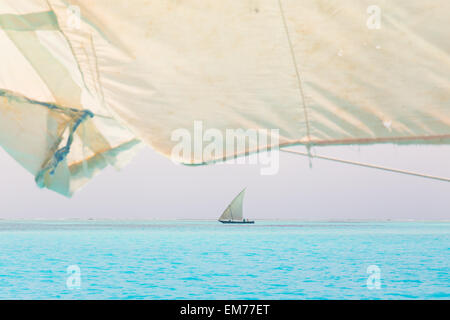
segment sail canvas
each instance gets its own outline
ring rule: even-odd
[[[229,221],[227,220],[236,221],[242,221],[243,219],[243,201],[245,194],[245,189],[235,197],[231,203],[226,209],[222,215],[220,216],[219,221]]]
[[[0,75],[0,145],[35,176],[37,184],[69,196],[107,165],[123,166],[144,143],[169,158],[175,143],[170,134],[181,127],[191,131],[193,122],[201,120],[206,126],[223,132],[227,129],[280,129],[279,146],[392,143],[445,144],[450,143],[450,30],[447,26],[450,1],[436,0],[431,4],[422,0],[351,0],[347,1],[323,0],[226,0],[222,1],[206,0],[167,1],[125,0],[3,0],[0,4],[0,45],[2,49]],[[187,164],[200,164],[235,157],[237,152],[227,150],[223,157],[199,158],[194,152]]]

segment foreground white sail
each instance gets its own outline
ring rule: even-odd
[[[450,30],[447,26],[450,1],[435,0],[432,6],[425,0],[374,1],[297,0],[191,0],[179,1],[157,0],[1,0],[0,8],[0,145],[35,176],[39,185],[70,195],[107,164],[121,166],[134,154],[141,141],[168,157],[177,142],[171,139],[172,132],[180,127],[192,131],[194,121],[202,121],[206,126],[223,132],[227,129],[280,129],[280,146],[300,144],[313,145],[392,143],[445,144],[450,143]],[[193,152],[189,165],[223,160],[212,155],[206,159]],[[371,7],[379,9],[380,25],[371,26]],[[224,159],[235,156],[236,152],[227,149]],[[75,13],[79,11],[81,19],[77,21]]]
[[[220,217],[219,221],[223,223],[254,223],[254,221],[250,221],[243,218],[243,201],[245,193],[245,189],[244,189],[236,196]]]

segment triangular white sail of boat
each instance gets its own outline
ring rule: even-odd
[[[243,219],[243,201],[245,193],[245,189],[238,194],[226,209],[221,216],[220,215],[219,221],[242,221]]]

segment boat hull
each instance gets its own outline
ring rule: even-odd
[[[220,220],[218,221],[224,224],[253,224],[256,222],[252,221],[222,221]]]

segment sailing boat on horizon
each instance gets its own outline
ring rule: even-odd
[[[244,188],[233,200],[218,219],[221,223],[228,224],[254,224],[254,222],[247,219],[243,219],[243,201],[245,193],[246,188]]]

